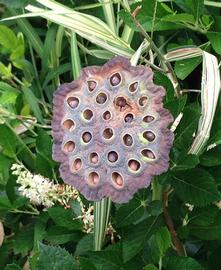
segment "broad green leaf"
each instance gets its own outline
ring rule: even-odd
[[[202,58],[200,57],[194,57],[196,58],[181,60],[176,62],[175,65],[175,72],[178,78],[182,80],[184,80],[202,61]]]
[[[33,0],[0,0],[0,3],[6,5],[7,7],[14,8],[23,8],[29,3],[33,2]]]
[[[34,94],[31,89],[27,88],[24,88],[23,90],[24,96],[26,100],[30,106],[34,114],[40,123],[43,123],[44,121],[42,114],[42,112],[39,106],[38,101],[38,100]]]
[[[220,194],[217,189],[216,184],[212,176],[206,171],[202,169],[191,169],[193,170],[180,171],[172,175],[173,179],[171,183],[175,189],[176,194],[185,202],[198,206],[205,206],[211,203],[220,199]]]
[[[51,226],[47,231],[44,238],[47,241],[51,244],[57,245],[61,245],[70,242],[76,242],[80,239],[81,235],[78,231],[78,233],[71,232],[66,229],[68,228],[56,226]]]
[[[6,80],[10,80],[12,76],[12,72],[10,71],[12,71],[12,67],[10,63],[9,62],[8,66],[4,65],[1,61],[0,63],[0,77],[2,77],[2,79]]]
[[[93,263],[92,263],[90,259],[83,257],[81,257],[79,258],[81,270],[97,270],[97,267],[96,269]]]
[[[199,165],[199,157],[196,155],[190,154],[186,154],[181,152],[176,160],[173,160],[173,164],[172,165],[171,170],[176,171],[190,169],[194,168],[198,163]]]
[[[202,156],[200,158],[200,163],[205,166],[207,167],[220,165],[221,163],[221,145],[219,145],[213,148],[208,151],[204,152]]]
[[[0,145],[1,145],[3,149],[3,153],[9,157],[13,158],[14,157],[16,156],[16,145],[17,143],[15,134],[6,126],[4,125],[0,125]]]
[[[52,153],[52,143],[51,138],[47,132],[46,131],[42,129],[38,129],[38,136],[36,140],[36,147],[38,151],[39,152],[43,154],[47,157],[51,157]]]
[[[81,221],[80,223],[79,219],[76,219],[76,217],[72,212],[70,209],[65,209],[61,207],[53,207],[48,209],[49,216],[50,216],[56,225],[66,228],[70,230],[81,230],[82,226]]]
[[[40,243],[39,246],[39,253],[36,268],[36,270],[47,270],[51,269],[62,270],[74,270],[76,269],[74,261],[74,258],[64,249],[60,247],[51,246]]]
[[[155,237],[156,244],[159,251],[159,255],[161,256],[165,255],[164,254],[171,245],[172,243],[171,237],[170,233],[166,227],[161,227],[156,233],[154,237]]]
[[[14,92],[3,92],[1,96],[0,94],[0,104],[6,106],[10,104],[15,104],[17,98],[19,94],[20,93],[16,92],[12,91]]]
[[[7,49],[11,51],[16,47],[17,43],[17,38],[14,32],[8,27],[4,25],[0,25],[0,44]]]
[[[123,258],[124,262],[128,261],[132,258],[142,249],[144,244],[159,227],[162,223],[162,220],[160,216],[155,216],[157,217],[151,217],[135,226],[133,226],[127,227],[127,232],[126,230],[125,235],[122,239],[123,251]]]
[[[204,269],[197,261],[192,258],[188,257],[178,257],[172,256],[171,258],[170,256],[167,262],[167,266],[166,269],[171,270],[204,270]]]
[[[88,234],[81,238],[81,239],[78,243],[76,248],[75,255],[76,256],[83,255],[87,253],[88,251],[92,251],[93,249],[93,236],[92,234]]]
[[[218,207],[214,205],[210,205],[210,206],[198,208],[199,207],[192,209],[194,210],[189,213],[189,223],[188,223],[191,227],[191,225],[195,225],[204,226],[209,225],[213,223],[219,211]]]
[[[34,230],[34,226],[33,228],[32,224],[30,224],[22,228],[15,237],[15,242],[14,247],[15,253],[25,253],[31,250],[33,246]]]
[[[193,15],[185,13],[174,13],[176,14],[171,14],[163,17],[162,20],[163,21],[167,22],[178,23],[178,24],[180,23],[185,25],[185,23],[191,24],[193,25],[195,24],[195,20]]]
[[[174,97],[171,99],[165,102],[165,108],[169,109],[170,113],[171,112],[175,119],[179,114],[182,110],[183,110],[187,100],[187,95],[184,95],[179,97]]]
[[[208,32],[207,35],[208,38],[211,43],[212,46],[216,53],[220,55],[221,53],[221,33],[219,32]]]
[[[199,104],[192,104],[188,106],[183,110],[183,116],[179,125],[175,132],[175,134],[177,134],[175,138],[175,143],[174,143],[177,148],[182,151],[185,150],[183,149],[188,150],[188,148],[191,144],[193,139],[193,133],[196,131],[200,114],[200,109],[198,105]]]

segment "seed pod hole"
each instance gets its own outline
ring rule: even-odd
[[[84,132],[82,135],[82,139],[85,143],[89,143],[90,142],[92,138],[92,134],[89,132]]]
[[[111,113],[109,111],[105,111],[103,114],[103,119],[105,120],[109,120],[111,117]]]
[[[139,98],[138,102],[141,107],[144,107],[147,103],[148,99],[147,96],[142,96],[144,97]]]
[[[88,90],[91,92],[94,91],[97,85],[96,81],[90,80],[91,81],[87,81],[88,86]]]
[[[98,173],[96,172],[90,172],[88,176],[88,183],[91,185],[97,185],[99,181],[99,177],[100,178]]]
[[[129,91],[132,93],[136,91],[138,87],[138,82],[135,82],[129,85]]]
[[[125,107],[127,104],[127,102],[125,98],[123,97],[117,97],[114,102],[116,106],[120,107],[121,108]]]
[[[69,97],[67,100],[68,105],[73,109],[77,108],[79,104],[79,99],[76,97]]]
[[[143,133],[143,137],[147,140],[151,142],[154,141],[155,137],[155,134],[151,131],[146,131]]]
[[[63,149],[64,151],[68,153],[73,152],[75,148],[75,143],[72,141],[68,141],[64,144]]]
[[[104,93],[99,93],[96,98],[96,102],[99,104],[104,104],[105,103],[107,99],[107,95]]]
[[[112,175],[112,181],[114,182],[115,186],[121,188],[123,185],[123,177],[117,172],[113,172]]]
[[[131,123],[132,122],[134,118],[133,114],[129,114],[131,113],[127,114],[124,118],[124,121],[127,123]]]
[[[112,86],[116,86],[119,85],[122,79],[121,80],[121,75],[118,73],[113,74],[110,78],[110,82]]]
[[[89,119],[90,121],[93,116],[93,112],[89,109],[86,109],[85,111],[84,109],[83,116],[84,118],[89,121]]]
[[[151,159],[155,159],[156,158],[154,154],[151,150],[147,149],[143,149],[145,150],[142,150],[141,154],[145,157]]]
[[[106,128],[103,132],[103,137],[106,139],[110,139],[113,137],[113,133],[114,134],[112,129],[110,128]]]
[[[129,160],[128,165],[130,169],[131,170],[137,172],[140,168],[141,167],[140,162],[134,159],[130,159],[132,160]]]
[[[149,115],[148,115],[144,117],[143,120],[144,122],[149,123],[153,121],[154,121],[155,118],[153,116]]]
[[[93,164],[97,164],[99,160],[99,157],[97,153],[95,152],[94,152],[90,154],[89,157],[89,161]]]
[[[123,137],[123,141],[126,146],[131,146],[133,143],[133,139],[131,135],[129,134],[125,134]]]
[[[79,171],[81,169],[82,165],[82,160],[79,158],[78,158],[74,160],[72,167],[72,171],[75,172]]]
[[[75,125],[74,121],[70,119],[66,119],[63,123],[62,125],[64,129],[68,130],[69,131],[73,131],[75,126]]]
[[[118,160],[118,156],[117,152],[113,151],[112,151],[108,153],[108,161],[112,163],[116,162]]]

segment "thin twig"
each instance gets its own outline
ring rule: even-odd
[[[186,253],[184,248],[181,242],[177,236],[177,234],[174,227],[173,221],[169,214],[169,212],[167,208],[168,194],[170,192],[166,191],[164,192],[163,193],[163,212],[165,221],[171,234],[172,240],[175,247],[176,251],[179,256],[186,256]]]
[[[162,63],[162,67],[164,71],[170,79],[174,87],[176,95],[179,96],[180,94],[180,87],[174,71],[170,63],[170,62],[167,61],[163,54],[158,48],[151,38],[139,22],[136,18],[137,14],[140,12],[141,8],[141,6],[137,6],[137,8],[131,13],[130,14],[133,21],[145,39],[150,43],[150,47],[157,53],[158,57]]]

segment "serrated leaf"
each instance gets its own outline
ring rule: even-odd
[[[176,160],[173,160],[173,164],[171,168],[171,170],[176,171],[190,169],[194,168],[198,163],[199,165],[199,157],[196,155],[182,153],[181,152]]]
[[[204,269],[197,261],[192,258],[188,257],[178,257],[172,256],[174,257],[169,257],[169,259],[167,263],[167,269],[170,270],[204,270]]]
[[[92,234],[88,234],[81,238],[81,239],[78,243],[76,248],[75,255],[76,256],[83,255],[89,251],[92,251],[93,249],[93,236]]]
[[[40,243],[39,246],[39,254],[36,267],[36,270],[47,270],[51,269],[62,270],[75,270],[76,268],[74,263],[74,259],[65,249],[58,247],[51,246]]]
[[[190,226],[193,225],[197,225],[204,226],[209,225],[213,223],[219,211],[218,207],[213,205],[205,207],[201,208],[197,208],[199,207],[192,209],[194,210],[190,212],[189,217],[189,222]]]
[[[216,184],[211,174],[206,171],[202,169],[193,169],[191,170],[181,171],[173,174],[173,179],[171,183],[175,189],[176,194],[185,202],[198,206],[205,206],[215,201],[220,199],[220,194],[217,189]]]
[[[219,145],[213,148],[208,151],[204,152],[202,156],[200,158],[200,163],[205,166],[207,167],[216,166],[221,164],[221,145]]]

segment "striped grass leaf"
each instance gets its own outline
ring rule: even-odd
[[[175,50],[165,55],[165,58],[169,61],[173,61],[186,59],[195,57],[202,56],[203,62],[202,74],[201,89],[201,115],[198,126],[198,130],[189,152],[191,154],[199,155],[204,149],[207,142],[210,136],[210,133],[217,104],[221,86],[220,81],[220,73],[217,58],[213,55],[204,51],[199,48],[187,48],[189,47],[181,49]]]

